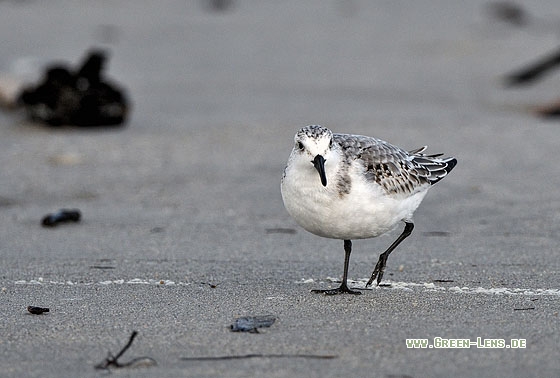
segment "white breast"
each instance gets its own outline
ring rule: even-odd
[[[281,186],[282,196],[286,209],[299,225],[309,232],[323,237],[348,240],[376,237],[392,229],[399,221],[411,219],[413,213],[420,203],[427,192],[427,188],[406,198],[397,198],[388,195],[376,182],[366,181],[359,167],[352,167],[349,172],[351,179],[351,190],[347,193],[341,194],[336,185],[336,164],[326,165],[328,183],[327,187],[322,186],[319,176],[312,165],[295,167],[289,164],[287,168]]]

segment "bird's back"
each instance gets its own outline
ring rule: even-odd
[[[425,146],[409,152],[382,140],[376,138],[358,135],[340,134],[334,134],[333,139],[341,149],[345,160],[349,163],[355,160],[363,167],[366,180],[376,183],[382,187],[388,196],[409,196],[419,191],[424,191],[430,186],[440,181],[455,167],[457,161],[454,157],[441,158],[441,154],[434,154],[430,155],[424,154]]]

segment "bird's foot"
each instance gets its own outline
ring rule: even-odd
[[[333,289],[318,289],[310,290],[314,293],[319,293],[327,295],[349,294],[358,295],[363,294],[359,291],[350,289],[346,284],[342,284],[340,287]]]
[[[369,280],[366,284],[366,288],[371,285],[376,278],[377,278],[377,280],[376,284],[379,285],[384,274],[387,258],[383,253],[379,258],[378,262]]]

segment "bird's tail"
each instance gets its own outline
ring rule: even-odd
[[[417,169],[423,170],[426,175],[429,182],[432,185],[443,179],[457,164],[457,159],[453,157],[439,158],[444,154],[436,154],[428,155],[417,153],[413,157],[412,161],[416,165]]]

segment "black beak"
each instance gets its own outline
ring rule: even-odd
[[[317,170],[320,176],[322,185],[326,187],[327,183],[327,180],[324,166],[325,160],[322,155],[318,154],[319,155],[316,155],[313,161],[312,161],[316,170]]]

